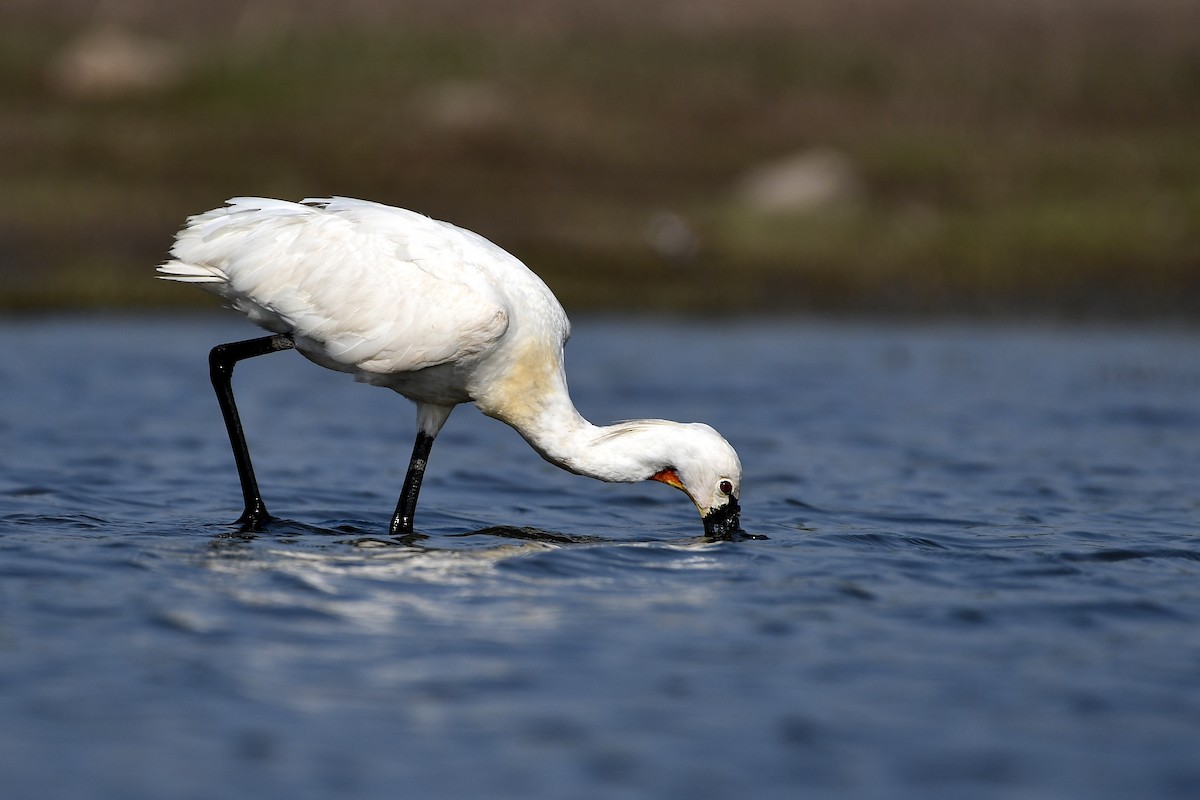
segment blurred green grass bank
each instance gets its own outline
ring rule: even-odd
[[[0,309],[208,304],[212,298],[151,279],[184,217],[247,193],[292,198],[341,194],[401,205],[477,230],[516,254],[545,277],[570,310],[779,311],[1197,317],[1200,310],[1200,2],[1091,0],[984,2],[980,0],[780,0],[461,2],[104,2],[5,0],[0,24]]]

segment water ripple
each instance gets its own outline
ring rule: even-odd
[[[1198,781],[1194,723],[1200,716],[1196,523],[1200,509],[1200,370],[1195,332],[789,322],[582,321],[570,350],[572,385],[594,419],[674,415],[710,421],[739,447],[745,466],[743,525],[767,540],[707,543],[687,499],[663,485],[604,485],[553,470],[506,428],[465,408],[454,415],[433,454],[414,536],[385,535],[409,450],[411,407],[391,393],[363,387],[284,354],[239,368],[236,385],[266,502],[279,519],[257,535],[238,532],[239,488],[207,379],[206,348],[253,332],[220,319],[61,319],[3,322],[2,374],[21,375],[0,399],[0,782],[8,796],[370,798],[395,795],[466,797],[917,797],[1190,798]]]

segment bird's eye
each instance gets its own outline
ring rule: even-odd
[[[727,480],[723,480],[719,483],[719,487],[720,492],[726,495],[730,495],[733,491],[733,487],[731,482]]]

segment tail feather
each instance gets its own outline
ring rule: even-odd
[[[212,266],[203,266],[176,261],[169,261],[157,267],[158,278],[188,283],[218,283],[227,282],[228,278],[223,272]]]

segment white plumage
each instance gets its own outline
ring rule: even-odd
[[[218,359],[227,358],[226,385],[235,360],[292,346],[318,364],[394,390],[413,400],[418,406],[418,442],[392,532],[408,531],[428,448],[456,404],[473,402],[485,413],[512,425],[544,458],[570,471],[608,481],[660,480],[685,491],[700,510],[710,535],[723,535],[737,530],[741,469],[735,450],[709,426],[643,419],[599,428],[582,419],[570,401],[563,365],[563,347],[571,330],[565,312],[546,285],[516,258],[477,234],[403,209],[347,198],[311,199],[298,203],[260,198],[235,198],[222,208],[192,217],[177,236],[170,261],[158,268],[162,278],[195,284],[216,294],[255,323],[279,336],[258,350],[234,356],[213,351],[214,386],[218,384]],[[260,500],[247,453],[239,468],[247,501],[246,524],[258,524],[250,500]],[[229,389],[228,406],[221,400],[237,458],[241,432]]]

